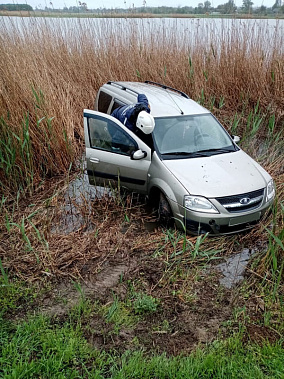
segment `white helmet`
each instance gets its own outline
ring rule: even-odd
[[[136,124],[137,128],[138,128],[146,134],[150,134],[154,129],[155,125],[155,121],[152,115],[151,115],[145,111],[141,111],[138,115]]]

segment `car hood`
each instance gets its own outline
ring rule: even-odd
[[[245,153],[241,150],[235,152],[215,155],[207,157],[203,157],[184,159],[164,160],[163,163],[186,189],[190,194],[203,196],[211,198],[245,193],[266,187],[267,183],[271,179],[269,175],[264,169]]]

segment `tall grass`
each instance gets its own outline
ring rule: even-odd
[[[65,19],[9,18],[0,19],[0,159],[0,183],[4,192],[14,193],[20,190],[36,188],[42,179],[66,172],[81,150],[83,137],[82,108],[93,108],[94,98],[100,85],[109,80],[151,80],[162,82],[185,91],[193,98],[209,105],[212,110],[219,110],[221,119],[233,114],[249,115],[255,105],[266,112],[264,117],[259,116],[252,132],[268,128],[265,117],[275,117],[268,130],[279,131],[283,121],[283,110],[284,76],[283,29],[278,24],[273,28],[263,21],[263,26],[257,26],[255,22],[242,22],[235,20],[212,21],[208,24],[192,21],[188,25],[177,19],[168,24],[162,18],[157,25],[146,19],[128,20]],[[238,132],[249,125],[241,121],[238,126]]]

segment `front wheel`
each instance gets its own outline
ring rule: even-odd
[[[160,192],[158,208],[158,219],[161,224],[167,227],[172,226],[173,224],[173,217],[169,202],[168,201],[165,195],[161,192]]]

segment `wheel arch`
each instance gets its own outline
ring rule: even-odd
[[[151,204],[153,205],[157,205],[159,201],[160,193],[162,193],[166,198],[169,203],[171,210],[173,214],[174,215],[179,212],[178,205],[178,203],[175,195],[171,188],[166,182],[160,180],[154,183],[153,183],[149,191],[148,197]]]

